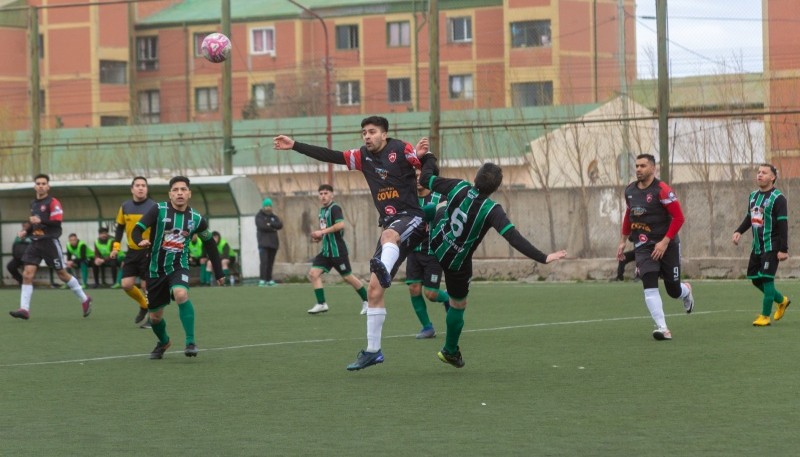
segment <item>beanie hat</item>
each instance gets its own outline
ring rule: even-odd
[[[265,206],[272,206],[272,200],[269,198],[265,198],[262,203],[262,207]]]

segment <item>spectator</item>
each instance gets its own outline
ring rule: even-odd
[[[279,240],[277,231],[282,229],[283,225],[279,217],[273,213],[272,206],[272,200],[269,198],[264,198],[262,205],[262,209],[256,214],[255,219],[257,230],[257,238],[260,260],[260,275],[259,286],[272,286],[277,285],[273,279],[273,267],[279,245]]]
[[[28,232],[30,228],[30,222],[26,221],[22,223],[22,230],[17,235],[12,246],[12,258],[7,265],[7,270],[17,282],[21,286],[23,279],[19,269],[24,266],[22,260],[22,256],[31,242]]]
[[[111,256],[114,241],[110,236],[108,227],[102,226],[98,230],[98,238],[95,242],[94,247],[94,257],[93,264],[97,267],[95,279],[95,287],[99,287],[100,284],[105,285],[105,268],[110,269],[111,277],[111,285],[116,284],[118,269],[118,263],[116,258]]]
[[[67,260],[66,264],[67,268],[73,276],[77,276],[76,269],[80,268],[81,285],[87,288],[88,276],[88,268],[91,262],[90,259],[94,257],[94,252],[90,249],[86,243],[79,239],[75,233],[71,233],[68,238],[66,258]],[[91,264],[96,282],[98,277],[95,266]]]

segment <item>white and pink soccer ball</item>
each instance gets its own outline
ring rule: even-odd
[[[223,62],[229,58],[231,50],[231,42],[228,37],[221,33],[211,33],[204,38],[201,45],[201,51],[204,57],[208,60],[215,63]]]

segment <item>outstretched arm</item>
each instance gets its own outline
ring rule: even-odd
[[[309,145],[294,141],[292,138],[285,135],[278,135],[273,140],[274,149],[279,150],[294,150],[304,155],[320,161],[345,165],[346,164],[345,157],[343,152],[317,146]]]

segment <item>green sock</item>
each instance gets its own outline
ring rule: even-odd
[[[317,288],[319,289],[314,289],[314,291],[316,298],[318,304],[321,304],[325,303],[325,297],[324,288]]]
[[[366,287],[362,286],[361,288],[357,290],[358,295],[359,295],[362,300],[363,301],[367,301],[368,299]]]
[[[458,309],[450,307],[447,313],[446,319],[447,327],[446,339],[444,347],[449,353],[454,353],[459,350],[458,347],[458,343],[464,324],[464,315],[465,309]]]
[[[210,284],[211,282],[211,273],[206,270],[203,268],[201,271],[201,275],[200,280],[202,284]]]
[[[426,307],[426,303],[422,295],[417,295],[415,296],[411,296],[411,302],[414,310],[422,326],[425,327],[432,324],[431,323]]]
[[[88,278],[88,264],[84,263],[80,265],[81,270],[82,284],[87,284]]]
[[[118,271],[117,277],[115,283],[116,284],[120,284],[123,276],[123,272],[122,268],[119,268]]]
[[[178,305],[179,311],[179,316],[186,335],[186,345],[193,344],[195,343],[194,325],[195,321],[195,315],[193,306],[190,300]]]
[[[438,290],[438,295],[436,299],[437,302],[444,303],[448,301],[449,301],[449,295],[446,291],[442,290]]]
[[[170,339],[166,331],[166,321],[162,318],[156,325],[154,322],[151,326],[153,332],[157,337],[162,344],[166,344]]]
[[[229,276],[230,272],[230,270],[228,269],[223,269],[223,273],[226,278]],[[209,279],[211,279],[210,277]]]
[[[776,292],[773,280],[763,280],[763,290],[762,311],[762,315],[766,316],[770,316],[772,311],[773,301],[776,297]]]

